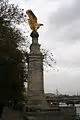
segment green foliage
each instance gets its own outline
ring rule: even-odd
[[[24,21],[23,14],[23,9],[19,9],[18,6],[14,6],[14,4],[9,4],[8,0],[0,0],[0,18],[3,18],[6,22],[7,24],[11,24],[12,22],[15,23],[21,23],[19,22]]]
[[[25,90],[24,85],[25,73],[24,69],[25,65],[24,58],[25,60],[24,53],[24,52],[18,49],[19,43],[25,41],[24,38],[20,32],[20,31],[12,27],[11,26],[12,22],[15,23],[20,23],[22,19],[21,12],[22,11],[18,9],[18,7],[13,6],[15,5],[10,5],[9,6],[8,1],[1,0],[0,3],[0,104],[5,104],[9,102],[10,101],[14,101],[18,102],[24,99],[24,92]]]

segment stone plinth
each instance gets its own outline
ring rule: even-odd
[[[27,91],[28,101],[27,103],[28,107],[33,108],[43,109],[47,109],[48,107],[47,103],[45,99],[44,92],[44,88],[43,73],[43,56],[41,52],[40,51],[40,46],[38,42],[38,40],[39,34],[35,31],[34,30],[31,34],[32,39],[32,43],[30,47],[29,59],[28,66],[28,86]]]

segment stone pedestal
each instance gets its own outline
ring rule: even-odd
[[[27,95],[28,99],[27,103],[27,107],[26,111],[24,115],[25,119],[26,117],[30,120],[54,120],[52,119],[57,120],[73,120],[74,114],[74,109],[72,108],[67,108],[65,109],[59,108],[59,106],[55,108],[56,107],[51,108],[48,104],[45,98],[44,93],[44,88],[43,71],[43,56],[41,52],[40,51],[40,46],[38,42],[38,38],[39,36],[37,32],[33,31],[31,34],[32,39],[32,43],[30,47],[29,59],[28,66],[28,80]]]
[[[32,43],[30,47],[29,59],[28,68],[28,83],[27,94],[28,100],[27,104],[29,108],[43,109],[47,109],[48,107],[47,103],[45,99],[44,92],[44,88],[43,73],[43,56],[41,52],[40,51],[40,46],[38,42],[38,40],[39,34],[35,31],[34,30],[31,34],[32,39]]]

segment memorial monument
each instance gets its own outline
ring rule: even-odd
[[[39,35],[37,31],[38,28],[42,25],[44,24],[39,24],[37,23],[37,19],[36,17],[31,10],[29,10],[25,13],[27,13],[29,17],[28,21],[29,21],[30,28],[32,29],[32,32],[30,36],[32,37],[32,43],[30,47],[30,52],[28,58],[29,56],[28,67],[28,84],[27,91],[28,103],[27,101],[28,108],[43,109],[48,109],[48,105],[45,99],[44,92],[44,87],[43,72],[43,61],[44,57],[41,52],[40,49],[40,44],[38,43],[38,39]]]
[[[52,119],[57,120],[73,120],[74,111],[73,107],[64,109],[65,108],[59,108],[59,107],[58,105],[55,109],[54,107],[52,108],[50,107],[45,98],[44,91],[44,87],[43,70],[43,61],[44,57],[40,50],[40,44],[38,43],[38,39],[39,35],[37,31],[38,28],[44,24],[38,24],[37,19],[37,18],[31,10],[27,10],[27,12],[26,12],[29,18],[28,20],[29,24],[30,27],[32,31],[30,35],[32,38],[32,44],[30,46],[30,53],[28,55],[28,79],[27,96],[27,110],[26,110],[24,115],[26,118],[27,116],[29,120],[54,120]]]

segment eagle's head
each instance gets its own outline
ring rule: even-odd
[[[38,30],[40,27],[41,26],[43,26],[43,24],[38,24],[37,27]]]

